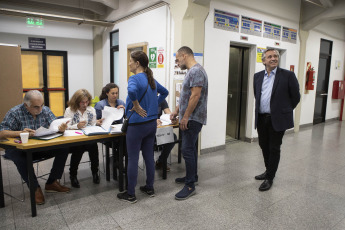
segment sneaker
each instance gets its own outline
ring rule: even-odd
[[[137,200],[135,196],[130,195],[126,192],[122,192],[124,193],[118,193],[117,196],[119,200],[120,198],[120,200],[128,202],[132,204],[137,202]]]
[[[154,189],[152,189],[148,188],[145,184],[145,186],[141,186],[140,188],[140,192],[141,191],[146,194],[150,196],[148,197],[154,197],[155,196]]]
[[[155,164],[156,171],[157,170],[159,170],[163,168],[163,164],[160,162],[158,162],[158,159]],[[167,172],[170,172],[170,168],[171,167],[167,166]]]
[[[195,189],[196,188],[187,187],[189,186],[184,186],[184,187],[181,191],[176,194],[175,195],[175,199],[178,200],[185,200],[192,196],[196,194]]]
[[[175,179],[175,183],[180,184],[185,184],[185,177],[181,177],[183,178],[177,178]],[[196,179],[196,182],[195,180],[194,185],[198,185],[198,179]]]

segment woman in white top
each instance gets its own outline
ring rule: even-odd
[[[65,111],[64,117],[73,119],[68,125],[68,129],[81,129],[86,126],[90,125],[92,126],[97,125],[101,125],[102,120],[96,120],[96,113],[94,108],[89,105],[92,98],[89,92],[85,89],[78,89],[74,94],[68,103],[69,107]],[[97,142],[92,144],[86,144],[82,146],[71,147],[70,150],[72,153],[70,163],[70,175],[71,185],[76,188],[80,188],[80,185],[77,176],[78,167],[84,152],[88,151],[91,164],[91,169],[93,177],[93,181],[96,185],[100,183],[99,172],[99,156]]]

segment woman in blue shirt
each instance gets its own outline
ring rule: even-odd
[[[116,84],[112,83],[108,83],[104,88],[103,86],[102,92],[100,96],[100,101],[96,103],[95,107],[97,119],[101,119],[102,117],[102,111],[106,105],[107,106],[117,108],[125,108],[125,104],[123,100],[118,99],[119,95],[119,88]]]
[[[127,170],[128,180],[128,191],[117,195],[119,199],[132,203],[136,203],[135,188],[137,182],[138,168],[139,153],[141,149],[145,163],[147,179],[146,181],[146,185],[139,187],[141,191],[152,197],[154,196],[154,190],[153,186],[155,170],[153,149],[157,125],[157,114],[158,106],[168,95],[168,90],[161,85],[154,79],[152,71],[148,66],[149,61],[147,55],[141,51],[136,51],[130,54],[129,68],[131,72],[135,74],[128,79],[128,95],[126,101],[126,116],[130,117],[126,137],[128,157],[128,166]],[[157,99],[157,93],[159,93],[158,100]]]

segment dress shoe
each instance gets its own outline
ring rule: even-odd
[[[265,181],[260,185],[259,190],[260,191],[266,191],[270,189],[273,183],[273,180],[271,180],[265,179],[267,180],[263,180]]]
[[[80,188],[80,185],[78,180],[76,176],[70,176],[70,179],[72,187],[76,188]]]
[[[93,183],[98,184],[100,183],[100,178],[98,172],[96,173],[91,174],[93,175]]]
[[[62,185],[56,180],[51,184],[46,184],[45,187],[45,191],[51,193],[61,192],[62,193],[66,193],[70,192],[70,188],[66,187]]]
[[[41,205],[45,203],[45,199],[42,191],[40,187],[38,187],[35,192],[35,201],[37,205]]]
[[[266,178],[266,170],[265,172],[259,175],[255,176],[255,179],[258,180],[265,180]]]

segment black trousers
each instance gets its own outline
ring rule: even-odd
[[[95,144],[90,144],[81,146],[71,147],[70,150],[72,153],[70,163],[70,175],[73,176],[77,176],[78,167],[82,158],[84,152],[87,151],[89,154],[89,158],[91,162],[91,170],[93,174],[98,173],[99,163],[99,155],[97,143],[93,143]]]
[[[280,131],[278,132],[273,129],[271,120],[271,116],[268,114],[259,114],[258,119],[257,129],[259,138],[259,145],[262,150],[264,161],[266,169],[266,179],[273,180],[276,174],[278,167],[280,159],[280,152],[281,152],[280,148],[285,131]]]

